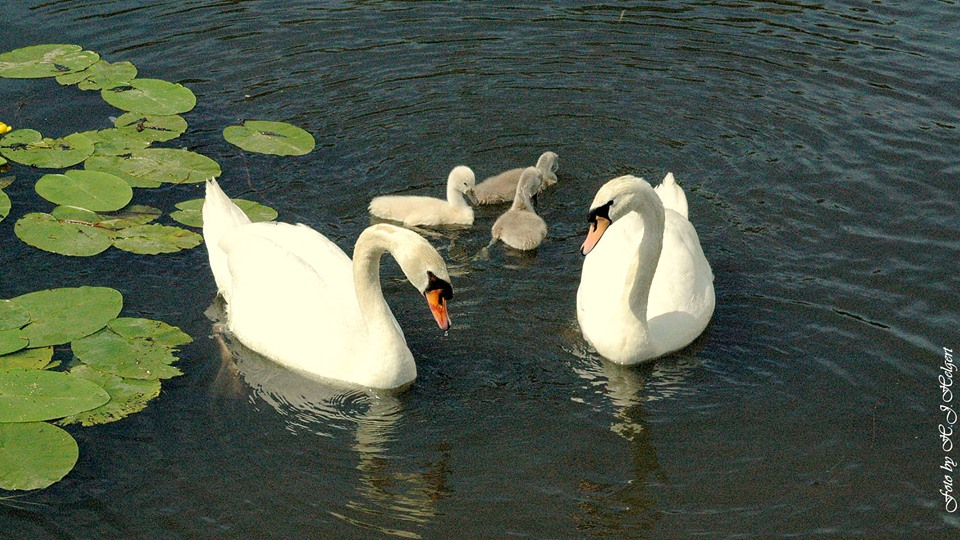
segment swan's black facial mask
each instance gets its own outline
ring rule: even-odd
[[[440,290],[440,299],[449,300],[453,297],[453,290],[451,285],[446,281],[438,277],[431,272],[428,272],[428,285],[424,293],[425,294],[430,292]]]
[[[428,285],[423,294],[439,327],[445,331],[449,329],[451,324],[446,304],[448,300],[452,298],[453,294],[452,286],[446,281],[436,276],[432,273],[428,271]]]
[[[581,247],[581,253],[586,256],[597,244],[607,228],[612,222],[609,216],[609,211],[614,201],[609,202],[591,211],[588,217],[589,226],[586,238]]]

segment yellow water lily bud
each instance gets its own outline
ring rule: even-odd
[[[12,127],[9,126],[2,122],[0,122],[0,135],[6,134],[12,130]]]

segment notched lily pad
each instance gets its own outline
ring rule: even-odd
[[[45,44],[26,47],[0,54],[0,77],[15,78],[34,78],[53,77],[84,70],[100,60],[99,54],[89,51],[84,51],[79,45],[55,44]]]
[[[114,121],[115,128],[128,133],[130,137],[137,137],[150,143],[167,141],[177,138],[185,132],[188,126],[187,121],[178,115],[157,116],[131,112],[126,112]]]
[[[267,121],[246,121],[238,126],[230,126],[223,130],[223,135],[226,141],[248,151],[267,154],[286,156],[295,156],[304,155],[312,151],[315,146],[315,140],[311,134],[300,128],[287,123]]]
[[[171,218],[178,222],[188,226],[200,228],[203,226],[202,215],[202,211],[203,199],[195,199],[175,204],[178,210],[171,213]],[[278,216],[277,211],[254,201],[242,199],[231,199],[253,222],[274,221]]]
[[[40,213],[28,213],[18,220],[14,227],[14,231],[17,237],[26,244],[45,251],[70,256],[91,256],[99,254],[109,248],[113,244],[109,232],[87,224],[69,221],[62,221],[50,214]]]
[[[133,190],[124,180],[108,173],[85,170],[71,170],[61,174],[48,174],[41,177],[36,184],[35,189],[40,196],[55,204],[81,207],[95,212],[119,210],[124,207],[132,200]]]
[[[94,151],[94,145],[92,141],[82,134],[77,133],[58,139],[46,138],[39,132],[29,129],[20,129],[12,132],[0,139],[0,153],[12,161],[25,165],[42,168],[65,168],[78,164],[92,155]]]
[[[62,418],[95,408],[109,401],[110,397],[99,385],[84,379],[60,371],[33,370],[10,368],[0,370],[0,423],[13,422],[34,422]]]
[[[171,253],[199,246],[203,241],[202,236],[188,230],[177,227],[155,224],[149,224],[126,228],[118,230],[112,244],[122,250],[134,253],[152,255],[163,253]]]
[[[58,75],[56,79],[60,85],[75,85],[82,90],[92,90],[97,91],[127,84],[137,76],[137,68],[130,62],[111,63],[101,60],[83,70],[68,74]]]
[[[11,201],[8,195],[2,191],[0,191],[0,221],[7,217],[12,207]]]
[[[59,364],[59,362],[52,362],[53,354],[54,351],[52,346],[36,348],[27,348],[13,353],[0,356],[0,368],[44,369],[48,369]]]
[[[216,177],[221,174],[220,166],[213,160],[201,154],[182,149],[160,148],[149,148],[128,156],[117,159],[114,164],[120,171],[138,179],[148,182],[156,182],[178,184],[202,182],[209,178]]]
[[[184,113],[193,109],[196,104],[196,98],[192,91],[181,85],[158,79],[144,79],[132,79],[127,85],[102,90],[101,95],[106,102],[122,110],[152,115],[175,115]]]
[[[22,329],[30,340],[30,347],[40,347],[63,344],[91,334],[105,327],[109,321],[117,317],[122,308],[123,299],[121,293],[112,288],[83,286],[78,288],[63,288],[35,291],[10,300],[30,314],[31,322]]]
[[[143,410],[151,399],[159,396],[161,389],[161,381],[154,379],[132,379],[120,377],[109,373],[105,373],[85,364],[81,364],[70,370],[70,374],[92,381],[103,388],[110,396],[110,401],[96,408],[71,416],[62,419],[56,424],[65,425],[78,423],[84,426],[88,426],[113,422]]]
[[[131,205],[117,213],[101,216],[100,220],[97,224],[99,227],[114,230],[118,230],[135,226],[147,224],[157,219],[162,215],[162,211],[156,208],[144,205]]]
[[[144,340],[125,338],[108,329],[103,329],[95,334],[72,342],[71,346],[74,353],[82,362],[90,365],[101,371],[121,377],[136,379],[165,379],[183,374],[180,370],[170,365],[177,360],[172,348],[158,345]]]
[[[93,155],[84,162],[84,169],[105,172],[121,178],[134,188],[155,188],[163,185],[160,181],[152,179],[146,179],[134,176],[125,172],[124,167],[129,168],[133,168],[129,161],[128,156],[109,156]]]
[[[94,155],[105,156],[116,156],[129,154],[147,148],[150,143],[142,138],[137,137],[126,131],[113,128],[81,133],[94,143]]]
[[[178,328],[161,321],[139,318],[120,317],[108,322],[108,328],[115,333],[127,339],[136,340],[143,340],[167,347],[173,348],[193,342],[191,337]]]
[[[71,435],[59,427],[43,422],[29,423],[0,423],[0,488],[8,490],[28,490],[41,489],[59,481],[72,470],[79,456],[78,445]]]

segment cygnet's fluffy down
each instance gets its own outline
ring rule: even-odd
[[[475,175],[469,167],[460,165],[454,168],[448,176],[446,200],[422,196],[376,196],[369,204],[369,212],[378,218],[400,222],[405,226],[472,225],[474,218],[474,212],[464,199],[464,195],[476,205],[474,192],[475,182]]]
[[[480,204],[494,204],[508,202],[513,200],[523,168],[514,168],[486,179],[475,187],[475,193]],[[556,171],[558,167],[558,157],[556,153],[548,151],[542,154],[537,161],[536,168],[540,170],[543,176],[543,185],[541,189],[554,185],[557,181]]]
[[[522,171],[518,182],[512,207],[497,219],[491,230],[493,240],[501,240],[510,247],[520,250],[531,250],[537,248],[547,235],[547,226],[543,219],[537,215],[532,206],[532,196],[541,190],[544,182],[542,171],[535,167],[528,167]]]

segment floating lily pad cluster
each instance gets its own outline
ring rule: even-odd
[[[40,489],[58,481],[72,469],[78,457],[78,445],[70,434],[55,425],[79,424],[86,426],[111,422],[142,410],[160,393],[161,380],[183,374],[173,365],[177,360],[177,348],[190,342],[191,338],[177,328],[160,321],[136,318],[119,317],[123,302],[121,294],[114,289],[102,287],[80,287],[38,291],[0,302],[0,488],[10,490]],[[63,350],[68,344],[73,356],[65,365],[54,359],[54,347]]]
[[[0,121],[0,168],[9,169],[9,163],[54,170],[38,179],[34,190],[54,206],[47,212],[29,212],[18,218],[13,231],[23,242],[46,251],[71,256],[92,256],[112,247],[139,254],[165,253],[199,246],[203,237],[187,229],[154,223],[164,215],[160,209],[134,203],[137,189],[157,188],[165,184],[198,183],[221,175],[221,168],[213,159],[188,150],[153,146],[176,139],[189,128],[182,115],[196,106],[196,96],[183,85],[157,79],[139,78],[136,66],[129,62],[110,63],[77,45],[35,45],[0,54],[0,78],[23,79],[54,77],[60,85],[98,92],[107,103],[123,111],[110,128],[51,138],[34,129],[13,129]],[[175,366],[178,348],[192,340],[182,330],[159,321],[120,317],[122,297],[118,291],[103,286],[44,290],[0,302],[0,490],[38,490],[62,479],[76,465],[79,449],[73,437],[59,426],[71,424],[90,425],[111,422],[141,410],[160,393],[161,380],[182,374]],[[285,156],[305,155],[313,150],[316,142],[307,131],[282,122],[246,121],[223,130],[225,140],[246,151]],[[185,226],[202,227],[202,199],[181,202],[169,217]],[[276,219],[277,212],[256,202],[238,199],[237,203],[255,222]],[[10,215],[12,203],[3,191],[15,177],[0,177],[0,221]]]
[[[198,246],[203,238],[193,232],[179,227],[151,223],[163,214],[152,207],[127,206],[133,198],[132,188],[155,188],[167,184],[198,183],[221,175],[220,165],[209,157],[185,149],[152,147],[153,143],[169,142],[184,133],[188,126],[182,115],[195,107],[197,98],[188,87],[159,79],[139,78],[137,68],[130,62],[111,63],[78,46],[53,44],[27,47],[0,54],[0,77],[13,78],[55,77],[60,85],[74,85],[81,90],[98,91],[106,102],[126,112],[114,121],[114,128],[76,133],[60,138],[47,137],[34,129],[19,129],[0,136],[0,159],[39,168],[64,169],[80,166],[84,167],[43,176],[37,184],[37,193],[58,206],[48,213],[32,212],[20,217],[14,231],[23,242],[43,250],[69,256],[93,256],[112,246],[139,254],[169,253]],[[312,136],[300,128],[281,122],[249,121],[224,129],[224,139],[247,151],[287,156],[308,154],[316,146]],[[0,191],[0,220],[10,213],[10,199]],[[179,209],[174,219],[186,213],[191,226],[201,226],[190,210]],[[276,213],[256,211],[275,219]]]

